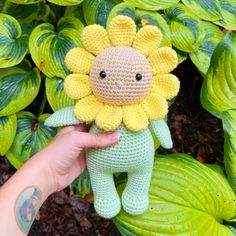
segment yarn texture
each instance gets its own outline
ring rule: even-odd
[[[81,40],[86,49],[76,48],[70,50],[66,57],[65,62],[68,68],[74,73],[65,78],[65,90],[69,97],[78,100],[74,111],[76,116],[81,122],[90,123],[94,121],[98,127],[106,131],[115,131],[123,121],[129,131],[139,132],[147,128],[149,120],[158,120],[164,118],[168,111],[168,104],[166,100],[176,95],[179,89],[179,80],[173,75],[169,74],[178,64],[177,54],[174,50],[168,47],[163,47],[159,48],[162,39],[162,35],[159,29],[155,26],[147,25],[137,32],[135,24],[133,20],[126,16],[117,16],[111,21],[107,31],[102,27],[97,25],[91,25],[85,28],[82,33]]]
[[[71,98],[77,100],[75,105],[58,111],[46,120],[45,124],[49,126],[59,126],[83,123],[91,124],[90,133],[101,133],[105,131],[118,131],[122,135],[119,143],[111,147],[100,149],[87,149],[87,165],[94,194],[94,203],[95,209],[103,218],[111,218],[117,215],[122,207],[128,214],[137,215],[144,213],[148,207],[148,194],[154,158],[154,142],[150,130],[152,130],[164,148],[172,148],[171,136],[168,126],[163,119],[168,112],[168,105],[167,100],[177,95],[180,86],[177,78],[170,73],[178,64],[177,53],[169,47],[160,47],[162,36],[161,32],[156,26],[146,25],[137,32],[135,22],[127,16],[115,16],[106,30],[101,25],[91,25],[84,28],[81,38],[84,48],[75,48],[70,50],[66,56],[65,61],[67,67],[72,73],[65,78],[64,85],[66,94]],[[116,190],[113,178],[114,172],[128,172],[128,181],[120,199]]]

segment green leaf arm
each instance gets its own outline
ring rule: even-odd
[[[163,148],[169,149],[173,147],[173,144],[169,128],[166,122],[162,119],[161,120],[157,120],[153,121],[150,122],[150,127],[154,132],[154,133],[158,139],[160,143]]]
[[[69,125],[74,125],[82,123],[75,117],[73,110],[74,110],[74,106],[70,106],[65,108],[64,108],[57,111],[48,118],[46,119],[44,124],[47,126],[54,127],[64,126]]]

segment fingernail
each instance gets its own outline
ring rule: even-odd
[[[107,139],[108,137],[109,141],[114,142],[118,141],[120,137],[120,133],[118,132],[114,132],[110,134],[108,134]]]

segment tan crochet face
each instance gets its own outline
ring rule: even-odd
[[[149,91],[153,82],[151,67],[148,61],[145,56],[140,53],[136,50],[130,47],[120,46],[115,47],[110,47],[104,50],[98,55],[94,61],[90,71],[91,85],[92,90],[97,99],[105,103],[113,105],[125,105],[134,104],[140,101],[142,101]]]

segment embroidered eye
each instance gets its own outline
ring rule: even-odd
[[[137,73],[136,76],[136,80],[139,81],[142,79],[142,75],[139,73]]]
[[[101,71],[99,75],[101,78],[102,79],[104,79],[107,75],[105,71]]]

